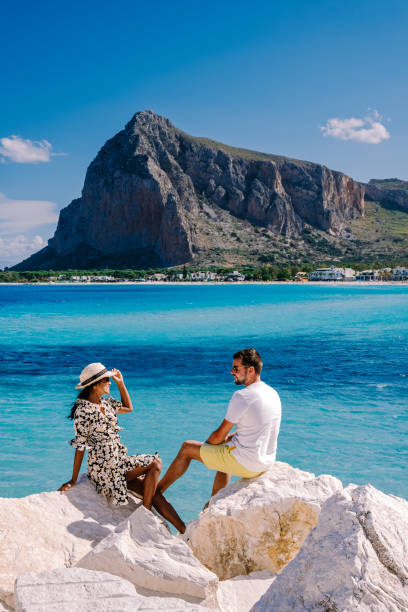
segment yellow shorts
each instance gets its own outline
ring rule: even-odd
[[[258,476],[264,472],[253,472],[247,469],[238,462],[232,454],[231,451],[235,448],[234,446],[230,447],[225,444],[214,445],[205,443],[200,448],[200,456],[202,461],[207,468],[219,471],[243,478],[252,478]]]

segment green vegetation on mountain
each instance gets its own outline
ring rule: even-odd
[[[393,190],[408,190],[408,181],[404,181],[400,179],[396,178],[391,178],[387,179],[371,179],[369,182],[370,185],[373,185],[380,189]]]
[[[311,163],[306,161],[288,157],[282,155],[278,155],[256,151],[248,149],[231,146],[205,137],[195,137],[180,131],[185,139],[193,143],[196,143],[214,150],[221,150],[230,155],[235,157],[239,157],[247,160],[262,161],[279,161],[284,159],[288,161],[291,161],[299,165],[306,165]]]

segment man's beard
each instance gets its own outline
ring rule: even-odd
[[[234,379],[235,384],[238,385],[244,385],[245,383],[245,379],[238,379],[236,376]]]

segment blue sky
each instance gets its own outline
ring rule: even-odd
[[[206,136],[232,145],[314,161],[344,172],[358,180],[391,177],[408,178],[406,158],[407,128],[407,99],[408,3],[404,0],[376,1],[261,1],[190,2],[88,1],[66,3],[44,0],[40,3],[9,1],[2,4],[2,92],[0,106],[0,267],[13,264],[40,248],[54,232],[59,210],[80,195],[87,167],[105,141],[119,131],[136,111],[150,109],[169,118],[178,127],[196,136]]]

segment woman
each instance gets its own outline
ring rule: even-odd
[[[98,492],[106,496],[114,504],[119,505],[128,504],[127,488],[143,496],[143,505],[150,511],[152,504],[159,513],[176,527],[181,533],[185,533],[185,525],[175,510],[162,494],[156,490],[161,470],[161,461],[157,454],[127,455],[127,448],[122,444],[118,433],[121,429],[117,423],[117,414],[128,413],[134,409],[120,371],[116,369],[109,371],[100,363],[92,363],[85,367],[80,375],[80,381],[76,388],[81,390],[69,416],[74,422],[75,438],[69,442],[75,449],[72,479],[60,487],[59,491],[66,491],[73,487],[77,480],[85,450],[88,449],[88,476]],[[111,376],[120,390],[121,402],[109,396],[111,381]]]

